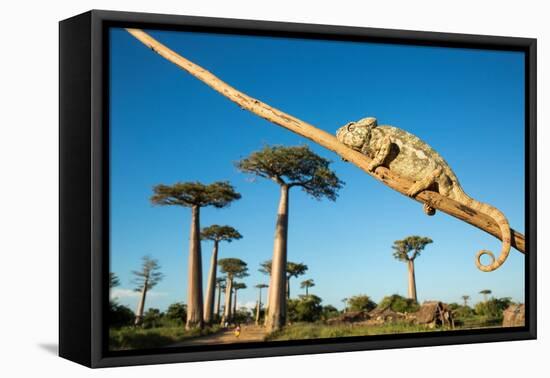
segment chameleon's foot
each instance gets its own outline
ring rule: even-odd
[[[416,196],[418,193],[417,189],[416,188],[414,184],[406,193],[406,195],[412,198]]]
[[[423,208],[424,213],[429,216],[431,216],[435,215],[436,211],[436,209],[429,205],[430,204],[424,203]]]
[[[374,172],[379,165],[371,163],[371,164],[368,165],[367,168],[369,172]]]

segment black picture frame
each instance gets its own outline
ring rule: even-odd
[[[59,356],[90,367],[102,367],[290,355],[487,342],[536,339],[536,143],[536,39],[335,26],[137,13],[93,10],[60,22],[59,83],[60,163],[59,300]],[[436,335],[429,333],[360,337],[292,342],[256,343],[210,347],[188,347],[120,352],[109,352],[106,343],[105,311],[108,307],[109,174],[108,28],[117,26],[152,29],[205,31],[210,32],[361,41],[485,49],[521,51],[525,53],[525,176],[526,242],[525,287],[526,327],[461,331]]]

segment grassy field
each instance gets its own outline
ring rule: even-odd
[[[395,334],[426,332],[448,331],[453,329],[447,328],[435,328],[431,329],[422,325],[418,325],[402,322],[398,322],[393,324],[373,325],[350,324],[338,325],[328,325],[321,323],[296,323],[286,327],[282,330],[273,333],[267,336],[266,340],[272,341],[291,340],[326,338],[334,338],[350,336],[367,336],[372,335]],[[454,330],[477,328],[484,328],[494,326],[483,319],[471,319],[471,321],[454,328]]]
[[[386,334],[401,333],[408,333],[432,331],[442,330],[438,329],[431,330],[426,327],[404,323],[400,323],[380,325],[353,325],[349,324],[341,325],[328,325],[321,323],[295,323],[269,335],[266,339],[271,341],[286,340],[327,338],[333,338],[349,336],[362,336]]]
[[[162,347],[183,341],[190,338],[208,335],[219,331],[219,326],[215,326],[203,329],[204,330],[194,329],[189,331],[185,330],[183,325],[173,325],[154,328],[148,328],[125,327],[117,329],[111,329],[109,332],[109,350],[118,350],[141,349]]]
[[[390,334],[401,334],[423,332],[435,332],[452,330],[449,328],[435,328],[431,329],[425,326],[412,324],[408,322],[400,322],[377,325],[351,324],[328,325],[323,322],[310,323],[306,322],[296,322],[279,331],[270,334],[265,337],[265,341],[299,340],[325,338],[334,338],[350,336],[364,336]],[[203,329],[185,330],[184,325],[169,322],[165,322],[159,327],[148,328],[132,327],[125,327],[109,330],[109,342],[110,350],[122,350],[156,348],[177,344],[190,339],[220,333],[220,326],[215,326]],[[495,319],[475,315],[457,320],[454,330],[495,327],[501,325],[501,319]]]

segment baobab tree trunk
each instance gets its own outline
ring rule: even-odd
[[[216,283],[217,260],[218,252],[218,246],[219,242],[215,239],[212,253],[209,273],[208,278],[206,297],[205,301],[204,310],[204,323],[209,324],[212,322],[214,306],[215,291]]]
[[[259,290],[259,294],[257,303],[256,314],[255,324],[258,325],[259,325],[260,314],[261,306],[261,292],[262,290],[260,286]]]
[[[233,318],[236,314],[237,310],[237,293],[238,289],[235,288],[234,291],[233,308],[232,312],[232,316]]]
[[[220,316],[220,312],[221,294],[222,290],[221,289],[221,285],[218,285],[218,292],[216,304],[216,311],[215,313],[218,318]]]
[[[408,260],[408,298],[412,299],[416,301],[417,301],[416,285],[415,280],[414,264],[414,260]]]
[[[232,296],[231,294],[233,281],[232,278],[227,277],[226,287],[225,298],[224,313],[221,320],[221,325],[223,326],[225,322],[229,322],[231,320]]]
[[[144,283],[144,287],[143,287],[138,305],[136,312],[136,316],[135,318],[134,325],[138,325],[141,324],[143,316],[144,308],[148,283],[148,282],[147,278]]]
[[[287,254],[288,215],[289,199],[289,186],[282,184],[280,190],[280,199],[277,218],[274,242],[274,248],[272,262],[271,286],[268,313],[266,325],[269,333],[281,328],[285,325],[286,317],[286,295],[285,290],[286,276]]]
[[[189,252],[188,277],[188,303],[186,329],[190,329],[196,327],[203,328],[203,304],[202,281],[202,272],[201,249],[199,233],[200,227],[200,208],[197,206],[192,206],[192,213]]]
[[[306,298],[308,295],[308,286],[306,286],[305,288],[306,294]]]
[[[286,282],[286,294],[287,300],[290,299],[290,277],[287,277]]]

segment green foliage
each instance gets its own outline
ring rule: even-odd
[[[144,313],[143,317],[142,322],[141,324],[143,328],[155,328],[160,326],[161,324],[162,319],[164,315],[159,309],[154,308],[150,308]]]
[[[242,236],[235,228],[226,225],[222,226],[214,224],[208,227],[202,228],[200,236],[202,240],[209,240],[218,242],[223,241],[231,242],[242,238]]]
[[[240,199],[241,195],[235,191],[231,183],[218,181],[208,185],[197,182],[183,182],[176,183],[170,186],[161,184],[154,186],[153,190],[154,194],[150,199],[151,203],[155,205],[166,206],[175,205],[187,207],[199,206],[197,207],[213,206],[217,208],[222,208],[228,206],[232,201]]]
[[[140,271],[131,271],[135,278],[133,282],[136,286],[134,290],[137,291],[141,291],[146,283],[147,285],[147,291],[155,286],[163,279],[164,275],[160,271],[160,266],[157,260],[153,259],[149,256],[144,256],[142,259],[142,265]]]
[[[248,276],[248,272],[247,263],[240,259],[236,258],[226,258],[218,260],[218,265],[222,273],[227,274],[229,279],[238,278],[242,278]]]
[[[234,282],[233,286],[233,290],[237,290],[246,289],[247,287],[247,285],[245,283],[241,282]]]
[[[319,156],[313,152],[306,146],[295,146],[291,147],[279,146],[265,146],[262,150],[251,153],[248,157],[241,160],[236,163],[236,167],[241,171],[276,181],[279,185],[298,186],[302,188],[305,192],[317,199],[324,197],[334,201],[337,197],[337,192],[344,184],[329,167],[330,161]]]
[[[291,261],[287,262],[286,271],[287,278],[293,277],[297,277],[304,274],[308,269],[308,265],[301,263],[289,262]],[[260,264],[261,269],[260,267],[259,271],[265,274],[271,275],[272,265],[272,260],[267,260]]]
[[[237,324],[246,323],[252,321],[253,317],[252,311],[251,313],[248,308],[244,307],[240,307],[233,316],[232,322]]]
[[[135,317],[134,312],[129,308],[123,305],[119,304],[114,301],[111,301],[109,311],[109,327],[117,328],[125,326],[129,326],[133,324]]]
[[[458,319],[462,319],[470,317],[474,315],[474,311],[471,307],[467,306],[459,305],[455,308],[451,308],[453,312],[454,317]]]
[[[503,312],[509,305],[513,303],[510,297],[503,298],[492,298],[488,301],[480,302],[475,305],[475,313],[489,318],[497,319],[501,319],[503,316]]]
[[[109,288],[111,289],[120,285],[120,281],[118,277],[115,273],[111,272],[109,274]]]
[[[402,313],[406,312],[410,313],[418,311],[420,307],[418,303],[412,299],[406,298],[397,294],[392,295],[384,297],[380,302],[377,307],[381,309],[389,308],[393,311]]]
[[[322,306],[322,310],[321,317],[323,320],[327,320],[334,317],[338,316],[340,313],[338,310],[338,309],[331,305],[325,305],[327,306]]]
[[[177,322],[182,323],[184,323],[187,317],[187,305],[181,302],[177,302],[172,304],[168,307],[168,308],[165,315],[167,319]]]
[[[430,329],[420,325],[416,325],[406,322],[401,322],[397,323],[387,324],[372,326],[374,325],[328,325],[320,323],[295,323],[280,330],[267,335],[266,340],[271,341],[278,340],[298,340],[324,338],[335,338],[351,336],[362,336],[386,334],[425,332],[437,332],[444,329],[440,328]]]
[[[309,279],[301,282],[300,285],[301,288],[306,290],[306,295],[309,294],[309,288],[316,286],[313,279]]]
[[[403,239],[394,241],[392,248],[394,250],[393,257],[401,261],[414,261],[416,257],[420,256],[421,251],[429,244],[433,242],[430,238],[426,237],[414,236],[410,236]],[[408,254],[412,252],[412,256]]]
[[[349,311],[370,311],[376,308],[377,304],[371,300],[369,296],[365,295],[357,295],[347,299],[347,304]]]
[[[211,334],[219,330],[218,326],[209,327],[202,330],[198,328],[187,330],[183,327],[179,325],[175,326],[153,328],[127,327],[116,329],[111,328],[109,331],[109,350],[116,350],[145,349],[156,348],[166,346],[179,342],[192,337]]]
[[[321,305],[322,300],[320,297],[313,295],[302,295],[297,299],[289,299],[287,302],[287,317],[289,321],[294,322],[313,322],[321,319],[323,308]]]

